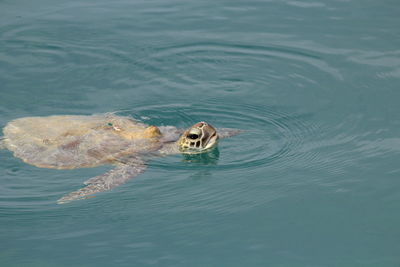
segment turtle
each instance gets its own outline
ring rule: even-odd
[[[173,126],[160,126],[148,125],[129,116],[123,116],[112,113],[89,115],[59,115],[18,118],[7,123],[3,130],[4,137],[0,137],[0,147],[10,150],[14,156],[21,159],[26,163],[42,168],[65,169],[87,168],[110,164],[116,165],[115,167],[103,174],[94,177],[84,182],[85,187],[64,196],[56,202],[60,204],[91,197],[97,193],[106,191],[122,184],[144,172],[147,167],[147,161],[155,156],[163,156],[180,153],[187,154],[195,154],[207,152],[215,148],[220,138],[230,137],[239,134],[241,130],[229,128],[215,128],[207,122],[202,121],[193,125],[186,130],[179,129]]]

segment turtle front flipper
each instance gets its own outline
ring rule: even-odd
[[[146,170],[146,166],[143,161],[138,160],[131,164],[119,164],[113,169],[101,175],[92,178],[83,183],[87,186],[76,191],[70,193],[61,198],[57,202],[58,204],[62,204],[70,202],[76,200],[88,198],[91,195],[97,193],[106,191],[125,183],[129,180],[137,176],[142,173]]]
[[[227,138],[238,135],[239,134],[243,132],[244,132],[244,130],[231,128],[217,128],[216,130],[220,138]]]
[[[0,149],[6,149],[5,142],[4,141],[4,137],[0,136]]]

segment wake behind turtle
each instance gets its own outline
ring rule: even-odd
[[[108,164],[114,164],[115,168],[101,175],[91,178],[84,183],[86,186],[65,196],[58,200],[60,204],[87,197],[96,193],[109,190],[144,172],[147,166],[145,161],[154,156],[161,156],[180,153],[192,154],[205,152],[215,147],[219,138],[229,137],[238,134],[240,130],[230,129],[217,129],[205,122],[198,122],[185,131],[172,126],[150,126],[135,120],[130,117],[118,116],[114,114],[100,114],[91,116],[75,115],[66,115],[42,117],[27,117],[14,120],[8,123],[3,129],[4,137],[0,138],[0,148],[6,148],[14,153],[15,157],[21,158],[24,162],[41,168],[70,169],[92,167]]]

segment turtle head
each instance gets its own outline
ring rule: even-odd
[[[185,131],[182,135],[178,141],[178,145],[181,152],[186,153],[192,154],[201,153],[214,147],[217,143],[218,139],[218,135],[214,127],[209,124],[205,122],[200,122],[195,124]]]

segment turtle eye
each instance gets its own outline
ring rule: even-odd
[[[199,135],[195,134],[188,134],[188,138],[194,140],[199,138]]]

